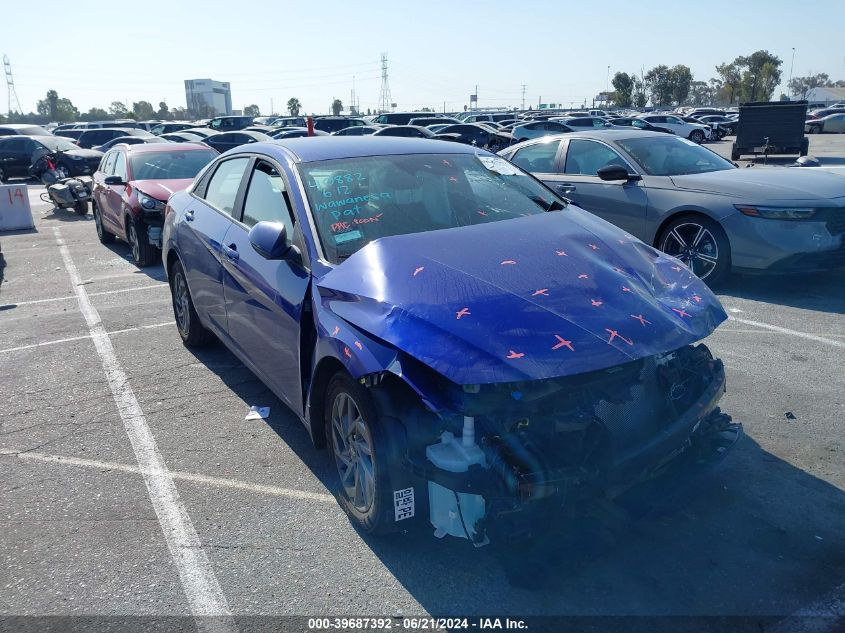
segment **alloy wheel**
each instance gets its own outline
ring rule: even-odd
[[[186,337],[189,333],[190,325],[189,305],[189,297],[187,285],[181,272],[178,272],[173,279],[173,303],[177,326],[182,334]]]
[[[688,222],[675,226],[664,238],[661,247],[662,251],[679,259],[691,269],[699,278],[703,280],[710,276],[717,267],[719,259],[719,248],[715,237],[709,229],[695,222]]]
[[[135,262],[140,262],[140,246],[138,242],[138,238],[136,229],[133,222],[132,224],[130,221],[128,233],[128,237],[131,248],[132,254]]]
[[[338,471],[346,496],[359,512],[367,512],[374,502],[375,494],[375,473],[372,448],[373,444],[371,432],[356,403],[349,393],[341,392],[336,396],[331,408],[331,424],[332,444]]]
[[[102,240],[103,236],[103,229],[102,225],[99,210],[95,204],[93,207],[93,212],[96,230],[99,238]]]

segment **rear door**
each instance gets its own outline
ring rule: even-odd
[[[115,149],[114,163],[111,168],[111,175],[119,176],[124,184],[116,185],[109,185],[103,184],[103,192],[101,210],[101,218],[110,230],[120,237],[125,238],[125,227],[123,222],[124,198],[126,194],[127,170],[127,158],[125,152]]]
[[[310,275],[298,258],[275,260],[264,259],[251,245],[247,232],[259,221],[279,222],[285,225],[289,241],[298,242],[286,182],[278,166],[263,158],[256,158],[251,166],[239,221],[233,222],[226,234],[223,245],[223,286],[229,335],[243,360],[296,412],[303,413],[303,400],[300,361],[300,326]]]
[[[559,165],[559,173],[541,178],[549,185],[579,206],[641,239],[645,237],[646,218],[648,203],[646,190],[641,181],[602,181],[597,174],[598,169],[610,165],[622,165],[632,174],[638,173],[621,155],[609,145],[594,139],[571,138],[567,140]]]
[[[184,227],[180,227],[178,244],[195,307],[205,322],[224,335],[226,331],[226,316],[223,292],[222,248],[224,236],[233,222],[232,215],[240,202],[243,177],[251,158],[244,156],[236,156],[219,162],[207,182],[191,195],[191,201],[184,214]]]
[[[20,137],[5,140],[0,151],[0,157],[6,177],[24,177],[28,175],[28,170],[31,164],[31,160],[32,154],[38,146],[32,139],[25,137]]]

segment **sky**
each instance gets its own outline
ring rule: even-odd
[[[185,106],[184,79],[210,78],[231,83],[234,109],[255,103],[264,114],[283,113],[288,98],[297,96],[307,113],[326,113],[335,97],[348,108],[353,82],[362,111],[378,107],[381,82],[381,53],[387,53],[390,93],[399,111],[426,107],[450,111],[462,110],[478,87],[478,106],[522,106],[524,83],[526,106],[542,102],[577,106],[596,97],[617,70],[632,73],[661,64],[690,66],[695,80],[710,80],[716,65],[764,48],[781,58],[785,85],[795,47],[793,76],[824,72],[834,79],[845,79],[845,1],[815,0],[811,6],[794,0],[710,0],[691,9],[667,0],[603,0],[597,3],[536,0],[526,3],[510,1],[342,2],[337,0],[264,2],[221,0],[190,2],[148,0],[135,4],[75,0],[70,14],[65,1],[43,0],[36,5],[0,0],[0,22],[7,24],[0,39],[0,53],[9,56],[20,106],[30,112],[50,88],[69,99],[83,112],[94,106],[105,108],[113,101],[165,101],[170,107]],[[7,109],[6,91],[1,86],[0,112]]]

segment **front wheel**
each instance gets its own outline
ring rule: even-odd
[[[698,144],[700,144],[704,141],[705,137],[704,132],[700,130],[694,130],[689,134],[689,139]]]
[[[328,443],[332,450],[340,481],[340,502],[354,524],[365,533],[376,534],[392,531],[394,524],[391,513],[390,481],[387,466],[387,443],[382,431],[381,422],[371,398],[365,389],[344,372],[338,372],[331,380],[327,389],[324,408],[324,419]]]
[[[206,345],[213,340],[213,335],[201,322],[197,314],[188,286],[183,266],[177,261],[172,265],[169,277],[174,315],[179,333],[184,345],[188,347],[198,347]]]
[[[152,265],[157,259],[157,249],[148,241],[146,226],[129,218],[127,220],[127,238],[130,245],[134,263],[139,267],[146,267]]]
[[[681,217],[674,220],[664,229],[658,241],[658,249],[679,259],[685,264],[701,279],[711,286],[717,284],[725,278],[731,268],[730,245],[722,227],[716,222],[704,216],[695,215]]]
[[[88,214],[88,206],[87,202],[80,201],[76,201],[73,207],[76,214],[80,216],[84,216]]]

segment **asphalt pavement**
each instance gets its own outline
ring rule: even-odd
[[[100,245],[91,218],[53,209],[38,199],[39,186],[29,187],[37,229],[0,235],[0,616],[179,617],[183,629],[246,630],[256,616],[543,616],[739,616],[771,631],[792,614],[818,615],[817,630],[835,631],[845,613],[845,309],[845,273],[772,278],[735,276],[718,294],[731,317],[706,342],[726,364],[729,388],[721,407],[745,426],[746,437],[719,467],[699,477],[644,517],[610,515],[560,533],[531,552],[476,549],[459,539],[437,540],[426,532],[371,539],[356,532],[336,503],[337,477],[328,452],[315,450],[300,422],[220,344],[198,352],[183,347],[176,331],[162,266],[136,269],[125,244]],[[812,137],[811,152],[845,157],[845,137]],[[271,406],[268,420],[245,421],[250,405]],[[513,573],[523,557],[534,583]]]

